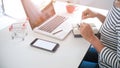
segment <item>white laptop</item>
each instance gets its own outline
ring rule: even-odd
[[[46,6],[42,11],[41,9],[41,18],[40,16],[41,20],[44,20],[44,22],[40,25],[34,28],[33,31],[35,31],[35,32],[43,34],[57,39],[61,40],[65,39],[72,29],[72,27],[69,19],[67,15],[63,14],[64,15],[60,14],[56,14],[54,8],[53,4],[51,2],[47,5]],[[52,21],[53,20],[55,21]]]

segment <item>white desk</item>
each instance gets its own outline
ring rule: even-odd
[[[60,41],[55,39],[39,34],[33,32],[30,28],[30,26],[26,27],[28,28],[28,35],[26,36],[24,41],[16,40],[12,40],[10,35],[10,31],[9,33],[8,28],[6,28],[0,31],[0,68],[77,68],[82,60],[89,47],[89,43],[82,38],[74,38],[74,37],[71,32],[64,41]],[[49,52],[39,49],[35,48],[30,46],[30,43],[36,38],[46,39],[52,41],[57,42],[61,45],[60,46],[56,52],[54,53]],[[85,8],[85,6],[82,7]]]
[[[39,35],[31,31],[30,30],[28,36],[25,37],[25,41],[16,40],[12,40],[10,34],[10,33],[7,28],[1,31],[0,32],[0,66],[1,66],[0,68],[77,68],[79,64],[82,60],[85,54],[89,47],[89,43],[87,43],[84,39],[80,38],[74,38],[72,34],[72,33],[63,41],[56,40],[39,34]],[[56,52],[55,53],[51,53],[46,51],[31,47],[30,44],[35,38],[47,39],[52,41],[57,42],[61,45],[60,46]]]

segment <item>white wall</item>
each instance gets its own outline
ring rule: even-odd
[[[105,9],[110,9],[112,5],[114,0],[68,0],[71,2],[79,4],[84,5],[95,7]],[[61,1],[67,1],[65,0],[58,0]]]

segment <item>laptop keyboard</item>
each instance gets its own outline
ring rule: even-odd
[[[51,20],[47,22],[47,23],[40,27],[39,29],[50,33],[61,24],[66,20],[66,18],[62,16],[57,16],[55,17]]]

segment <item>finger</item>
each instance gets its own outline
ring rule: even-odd
[[[85,10],[82,14],[82,19],[86,18],[86,17],[88,14],[87,10],[86,12]]]
[[[80,28],[84,27],[85,23],[83,22],[81,23],[80,24]]]
[[[90,17],[91,16],[87,13],[85,13],[82,17],[82,19],[85,19]]]

